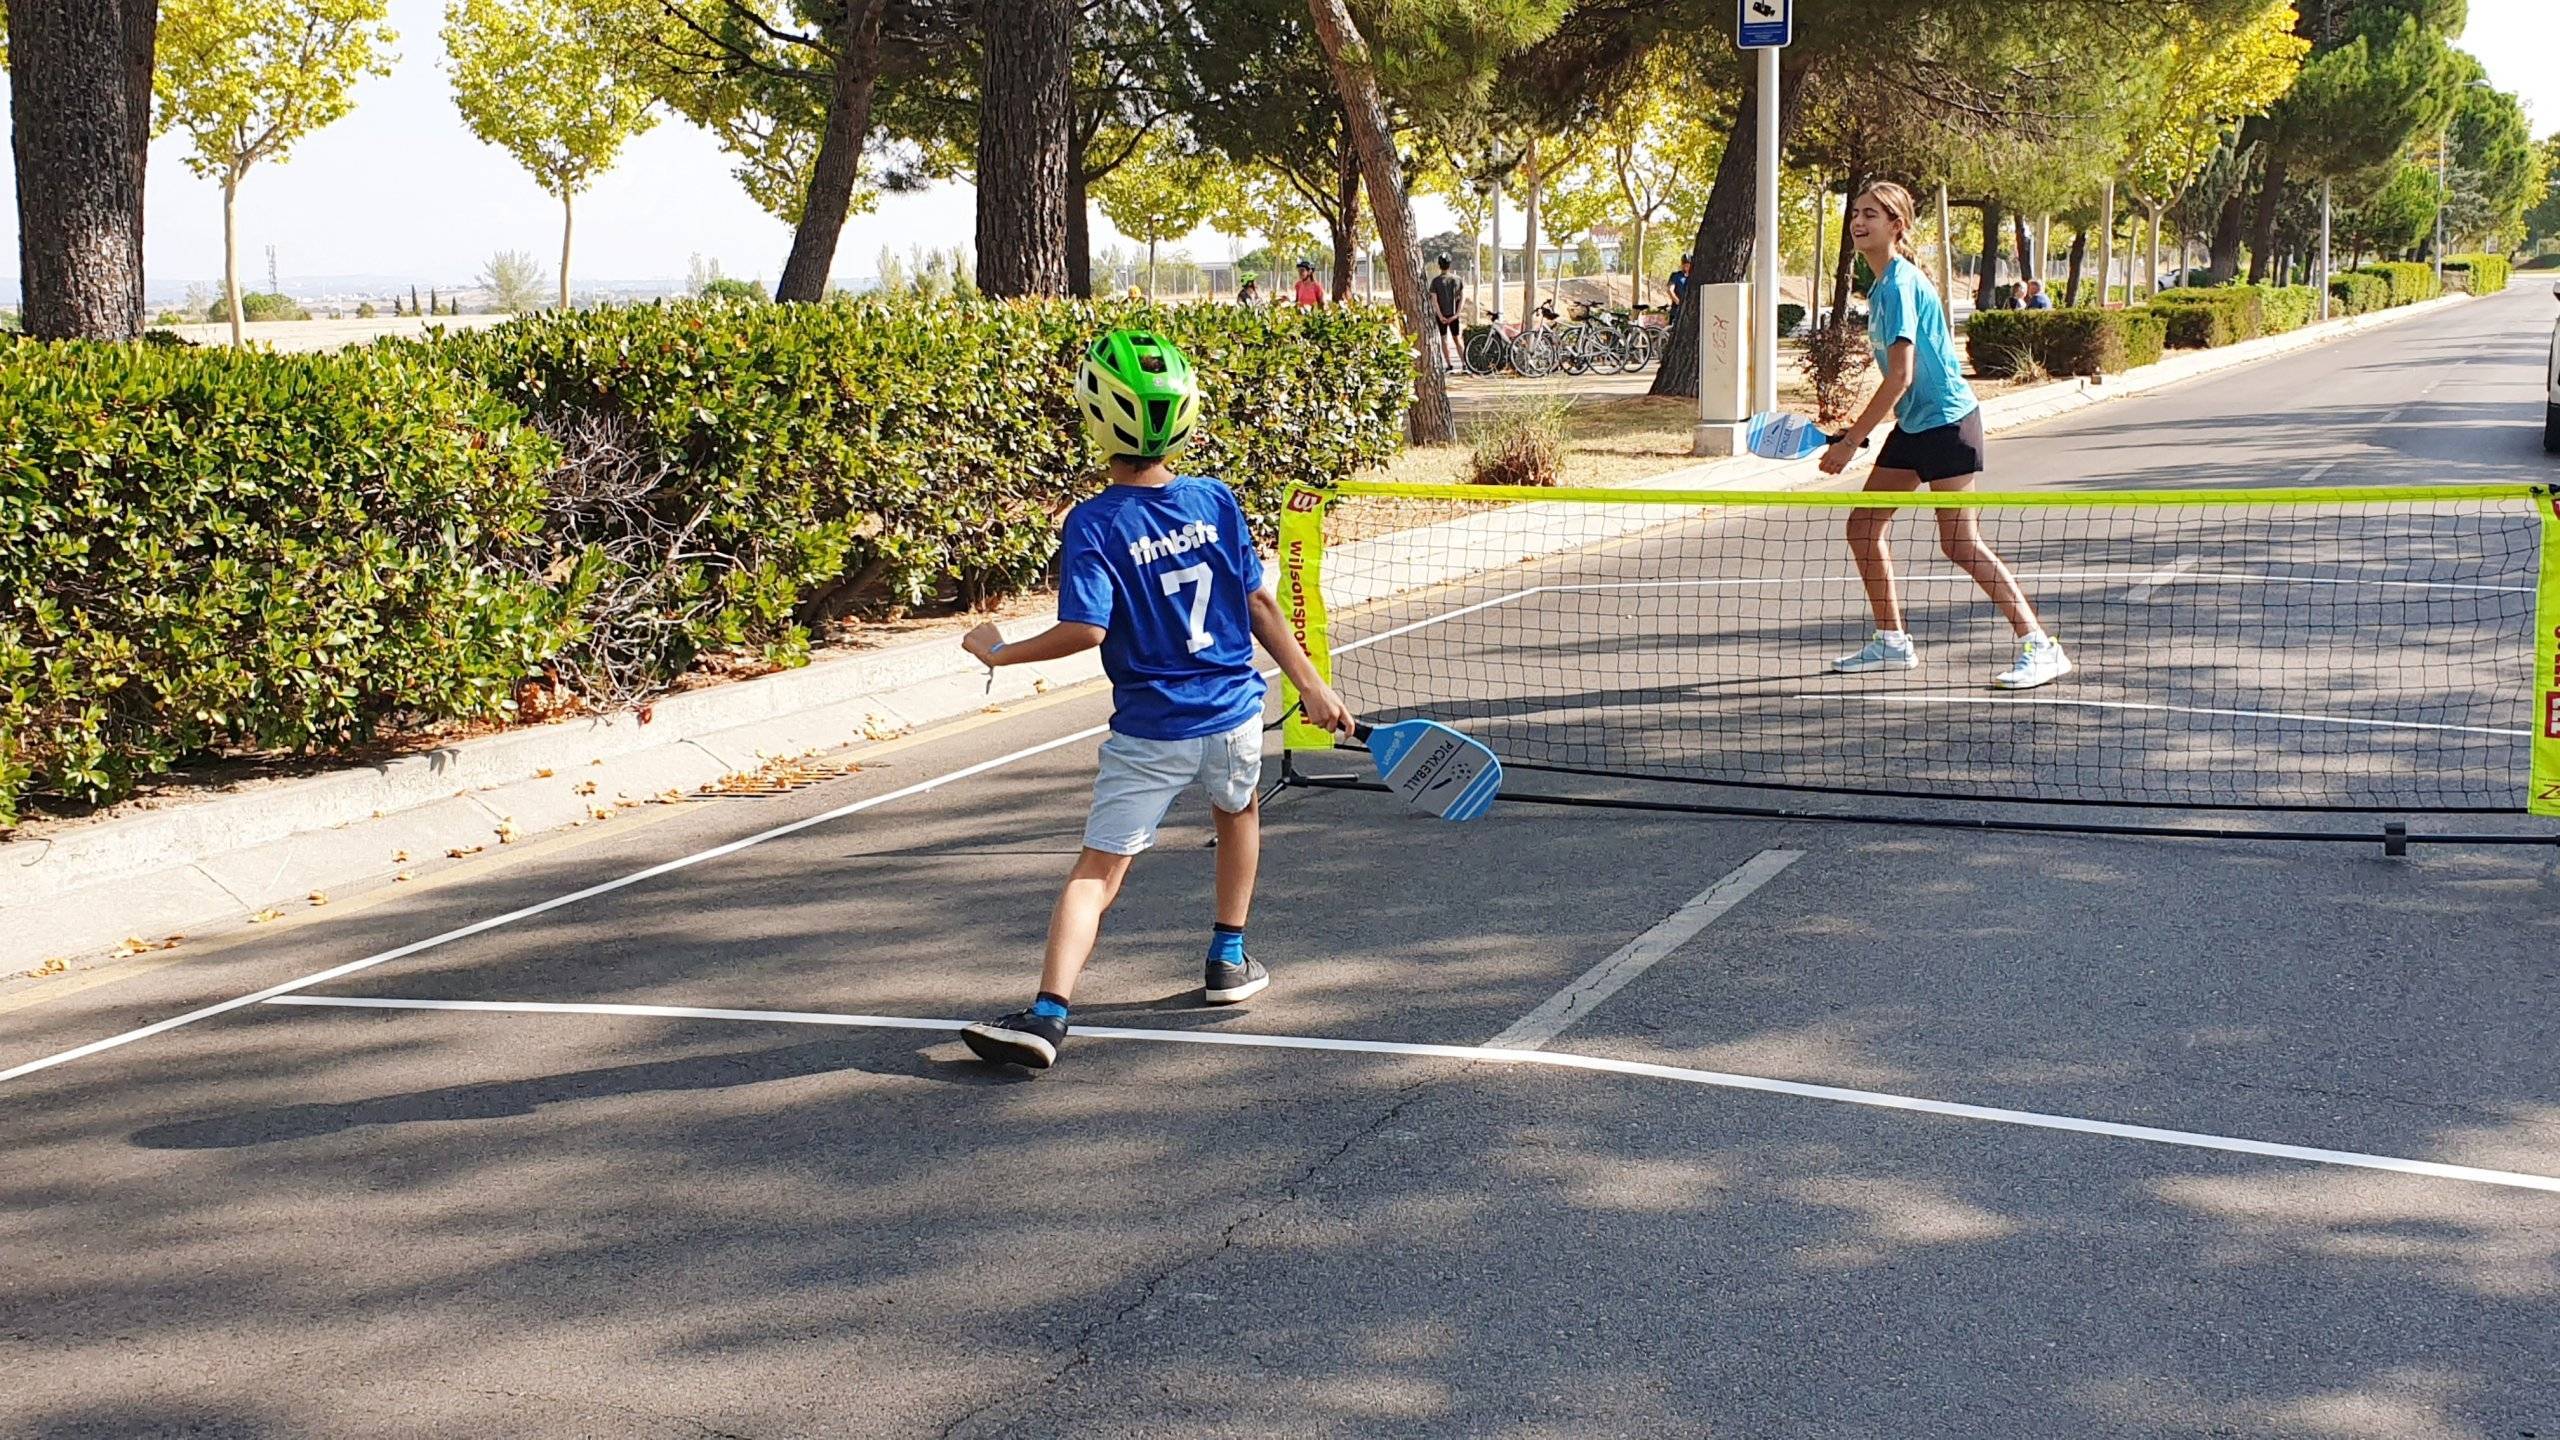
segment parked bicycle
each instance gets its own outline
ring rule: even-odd
[[[1554,331],[1534,327],[1504,326],[1499,311],[1488,313],[1486,326],[1468,337],[1463,351],[1463,363],[1469,374],[1484,378],[1506,368],[1523,378],[1536,379],[1553,373],[1560,360]]]

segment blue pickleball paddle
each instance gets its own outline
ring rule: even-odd
[[[1486,813],[1500,789],[1503,769],[1488,747],[1445,724],[1426,720],[1407,720],[1379,726],[1358,725],[1355,735],[1369,746],[1380,781],[1410,804],[1447,821],[1468,821]]]
[[[1819,453],[1839,438],[1825,432],[1811,420],[1801,415],[1787,412],[1761,412],[1747,421],[1746,448],[1755,456],[1780,460],[1797,460]]]

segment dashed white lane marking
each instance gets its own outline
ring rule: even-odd
[[[1691,899],[1671,915],[1625,945],[1490,1040],[1488,1046],[1503,1049],[1537,1049],[1546,1045],[1583,1015],[1683,945],[1802,856],[1800,851],[1774,849],[1762,851]]]

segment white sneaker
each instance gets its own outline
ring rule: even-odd
[[[1834,660],[1831,667],[1838,673],[1856,673],[1887,669],[1914,669],[1918,664],[1916,645],[1907,634],[1898,639],[1888,636],[1886,632],[1877,631],[1860,651]]]
[[[1998,688],[2016,690],[2036,688],[2071,673],[2074,667],[2059,642],[2049,637],[2040,636],[2023,641],[2017,661],[2008,669],[1993,677],[1991,684]]]

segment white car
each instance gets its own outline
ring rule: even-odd
[[[2555,320],[2552,343],[2548,361],[2548,386],[2543,446],[2547,453],[2560,454],[2560,320]],[[2554,285],[2554,299],[2560,299],[2560,285]]]

